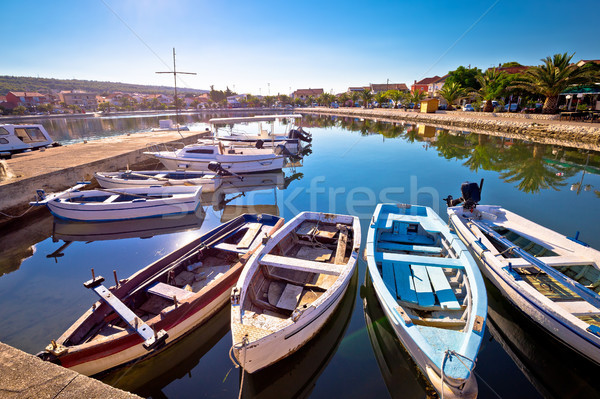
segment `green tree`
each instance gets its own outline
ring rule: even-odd
[[[388,102],[389,100],[385,92],[378,92],[374,97],[375,101],[379,104],[377,105],[380,109],[381,108],[383,104]]]
[[[445,84],[456,82],[466,89],[479,90],[480,86],[479,82],[477,80],[477,76],[481,75],[482,71],[475,67],[471,68],[467,68],[463,66],[459,66],[456,70],[449,72],[448,76],[445,81]]]
[[[399,102],[402,97],[402,92],[398,90],[389,90],[385,92],[387,98],[393,101],[394,103],[394,107],[397,107]]]
[[[110,112],[110,108],[111,104],[108,102],[103,102],[99,104],[98,107],[99,110],[106,113]]]
[[[367,108],[371,107],[370,106],[371,101],[373,97],[373,95],[370,89],[363,89],[362,93],[361,91],[361,96],[364,102],[364,106]]]
[[[448,109],[452,111],[454,102],[463,98],[467,95],[467,91],[462,86],[460,83],[453,81],[449,83],[445,81],[445,83],[438,93],[444,99],[445,99],[448,104]]]
[[[413,109],[417,108],[418,104],[424,99],[425,99],[427,95],[424,90],[420,90],[411,93],[410,100],[413,104]]]
[[[504,77],[504,73],[495,68],[489,68],[484,74],[476,76],[476,79],[480,85],[480,89],[472,93],[486,101],[484,112],[493,112],[493,106],[492,101],[497,99],[505,89],[502,85],[502,80]]]
[[[24,115],[27,110],[24,106],[19,105],[14,108],[13,109],[13,114],[18,115]]]
[[[353,91],[350,96],[352,101],[353,101],[353,106],[354,106],[360,101],[361,97],[361,93],[356,91]]]
[[[574,54],[570,55],[563,53],[542,59],[543,64],[535,67],[531,67],[522,74],[519,79],[515,80],[511,88],[521,89],[534,94],[540,95],[545,97],[542,113],[551,114],[557,112],[559,95],[569,86],[579,84],[586,84],[591,83],[598,74],[591,67],[579,67],[575,64],[571,64],[570,62]]]
[[[340,106],[346,106],[347,102],[350,101],[350,97],[348,93],[344,92],[345,93],[342,93],[338,96],[337,101],[339,102]]]

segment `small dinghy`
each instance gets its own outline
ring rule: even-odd
[[[483,280],[475,262],[457,236],[451,232],[439,216],[429,207],[400,204],[379,204],[374,213],[369,229],[366,250],[368,268],[376,295],[396,334],[415,362],[439,394],[446,398],[475,397],[478,391],[473,369],[484,331],[487,308],[486,292]]]
[[[499,206],[477,204],[480,198],[476,183],[465,183],[462,188],[463,196],[458,201],[465,200],[465,206],[456,206],[459,202],[450,198],[448,212],[450,222],[458,234],[478,260],[479,265],[485,275],[513,305],[562,343],[595,363],[600,365],[600,252],[575,238],[570,238],[528,220]],[[475,201],[471,198],[473,190],[476,195]]]
[[[202,192],[213,192],[220,186],[221,180],[220,176],[215,173],[209,173],[171,170],[153,171],[129,171],[109,172],[96,172],[94,176],[101,187],[106,188],[137,187],[185,185],[202,185]]]
[[[146,267],[124,280],[118,280],[115,273],[115,286],[107,289],[103,285],[104,278],[92,275],[93,279],[83,284],[102,298],[97,302],[59,338],[37,355],[41,358],[61,365],[86,375],[94,375],[124,364],[154,355],[166,348],[205,322],[227,304],[231,290],[242,270],[244,262],[259,245],[283,224],[283,220],[275,216],[246,214],[214,229]]]
[[[249,260],[232,292],[231,326],[233,343],[233,352],[240,365],[249,373],[262,369],[292,354],[315,336],[336,310],[355,270],[361,238],[359,221],[357,217],[311,212],[303,212],[290,221],[267,242],[264,247],[255,253]]]
[[[195,212],[199,205],[202,186],[164,186],[142,187],[125,187],[117,189],[103,189],[80,191],[80,189],[89,183],[81,183],[63,192],[46,195],[42,189],[37,191],[37,201],[29,203],[36,206],[46,205],[52,214],[63,219],[83,221],[112,221],[182,214]]]

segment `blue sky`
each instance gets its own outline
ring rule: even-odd
[[[600,59],[600,43],[597,21],[600,14],[600,2],[596,0],[576,1],[538,0],[424,1],[315,1],[147,0],[89,0],[21,1],[1,0],[3,39],[0,43],[0,75],[30,76],[84,79],[146,84],[171,85],[172,77],[154,72],[169,70],[172,64],[172,47],[176,48],[178,70],[196,72],[196,76],[181,76],[179,84],[184,87],[207,89],[212,85],[219,90],[228,86],[236,91],[263,95],[285,93],[301,88],[319,88],[337,93],[353,86],[390,82],[411,84],[415,80],[434,75],[441,76],[461,65],[471,65],[484,69],[504,62],[515,61],[525,65],[537,65],[541,58],[560,52],[576,53],[573,59]]]

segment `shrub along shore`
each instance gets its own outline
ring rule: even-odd
[[[330,114],[334,115],[359,117],[373,119],[386,119],[436,125],[440,127],[455,128],[465,128],[466,130],[508,133],[514,137],[528,140],[540,139],[546,142],[571,142],[583,144],[588,149],[600,150],[600,123],[595,123],[571,121],[559,121],[557,116],[550,116],[533,114],[479,113],[456,111],[438,111],[434,113],[424,113],[407,111],[396,109],[334,108],[317,107],[313,108],[299,108],[294,111],[301,113]]]

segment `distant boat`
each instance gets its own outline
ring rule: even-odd
[[[231,173],[248,173],[282,169],[284,165],[284,156],[281,148],[269,149],[262,149],[245,147],[241,148],[232,147],[226,148],[222,143],[206,141],[206,140],[196,144],[188,145],[179,150],[171,151],[149,151],[143,153],[156,157],[168,170],[184,170],[211,171],[210,164],[219,163],[221,168]]]
[[[271,365],[295,352],[317,334],[339,305],[355,270],[361,238],[359,221],[357,217],[313,212],[303,212],[290,221],[250,258],[232,292],[231,325],[234,356],[245,371],[252,373]]]
[[[250,117],[218,118],[214,118],[208,121],[213,125],[213,129],[216,138],[227,146],[232,145],[245,145],[256,146],[257,144],[262,147],[273,147],[282,145],[293,154],[297,153],[301,148],[301,141],[310,143],[312,140],[312,136],[301,128],[294,126],[294,121],[302,118],[301,114],[292,114],[290,115],[262,115]],[[242,131],[229,130],[229,134],[223,135],[219,135],[219,125],[226,125],[232,126],[237,123],[258,123],[258,134],[252,134]],[[285,120],[289,121],[284,132],[279,134],[275,133],[275,122]],[[270,125],[270,129],[264,129],[262,122],[268,122]]]
[[[10,158],[14,154],[37,149],[44,148],[50,146],[54,143],[45,129],[41,124],[33,124],[29,125],[21,124],[17,125],[11,124],[0,124],[0,159],[5,158]]]
[[[472,210],[457,206],[448,208],[449,219],[459,235],[476,257],[484,274],[502,293],[511,302],[527,316],[563,344],[599,365],[600,363],[600,276],[600,252],[575,239],[571,239],[498,206],[488,205],[478,205]]]
[[[163,120],[159,120],[159,128],[152,128],[151,130],[152,132],[171,131],[187,131],[191,130],[187,126],[178,124],[173,124],[173,121],[169,119],[161,119]]]
[[[46,205],[52,214],[58,217],[71,220],[86,221],[110,221],[183,214],[194,212],[200,204],[200,198],[202,186],[166,186],[122,188],[116,189],[102,189],[79,191],[86,183],[75,186],[63,192],[46,195],[42,190],[37,190],[38,200],[29,204],[38,206]]]
[[[126,279],[116,281],[116,286],[108,289],[103,286],[104,277],[92,275],[92,280],[83,284],[101,298],[60,337],[37,355],[43,359],[56,363],[85,375],[94,375],[131,362],[157,354],[204,323],[227,303],[231,288],[242,270],[245,259],[271,234],[284,223],[280,218],[269,215],[243,215],[214,229],[135,273]]]
[[[400,204],[379,204],[374,212],[369,228],[366,249],[368,269],[378,299],[396,334],[423,373],[440,395],[446,398],[475,397],[478,391],[473,370],[485,328],[487,304],[484,282],[475,262],[457,236],[451,232],[438,215],[430,207]]]
[[[156,171],[128,171],[110,172],[96,172],[94,176],[100,185],[104,188],[137,187],[185,185],[202,185],[202,192],[213,192],[221,185],[221,177],[214,173],[210,173],[187,171],[168,170]]]

